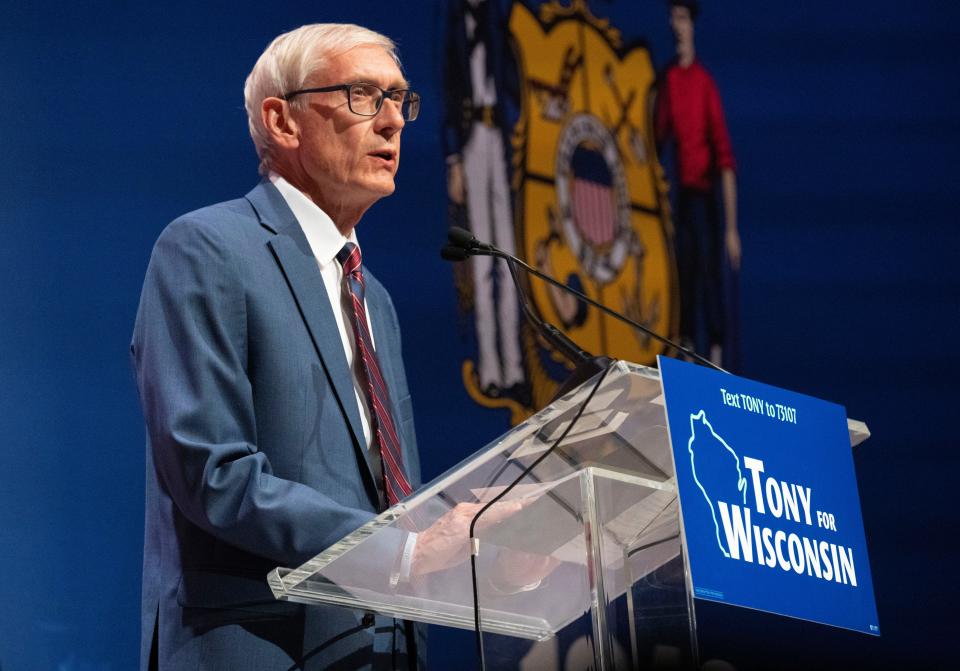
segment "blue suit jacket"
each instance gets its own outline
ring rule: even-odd
[[[296,567],[375,516],[380,500],[365,447],[351,374],[317,264],[301,228],[277,190],[264,181],[243,198],[193,212],[170,223],[157,241],[147,271],[131,347],[147,429],[146,504],[142,608],[141,668],[146,668],[156,626],[160,669],[406,668],[404,627],[388,618],[365,619],[360,611],[275,602],[264,578],[275,565]],[[415,487],[420,479],[410,397],[402,364],[399,328],[392,302],[383,287],[365,268],[368,306],[381,366],[390,391],[408,476]]]

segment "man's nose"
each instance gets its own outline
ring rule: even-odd
[[[400,130],[405,126],[405,122],[402,112],[402,103],[396,102],[389,98],[385,98],[382,104],[380,111],[377,116],[377,128],[379,132],[395,132]]]

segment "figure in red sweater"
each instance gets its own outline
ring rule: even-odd
[[[675,145],[677,178],[675,232],[681,311],[680,336],[689,344],[701,349],[708,347],[712,361],[732,366],[732,352],[724,353],[725,346],[732,351],[730,340],[734,327],[725,305],[724,254],[734,277],[739,270],[741,251],[737,222],[736,165],[717,87],[713,79],[696,57],[694,42],[694,23],[699,12],[698,0],[670,0],[670,22],[676,42],[676,57],[661,75],[655,113],[656,135],[660,145],[671,139]],[[722,220],[717,199],[718,182],[723,212]]]

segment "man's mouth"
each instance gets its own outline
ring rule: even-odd
[[[383,160],[387,162],[392,162],[396,160],[396,155],[394,151],[389,149],[385,149],[372,152],[369,155]]]

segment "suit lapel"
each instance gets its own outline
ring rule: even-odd
[[[280,194],[270,182],[262,182],[246,196],[257,212],[263,225],[276,234],[268,243],[287,281],[328,378],[350,427],[360,463],[364,465],[370,490],[377,492],[357,406],[352,374],[348,367],[341,338],[319,269],[318,263],[299,224]]]

